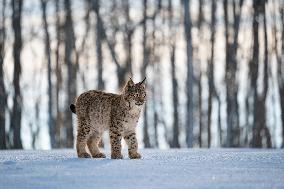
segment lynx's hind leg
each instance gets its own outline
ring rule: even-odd
[[[123,157],[121,153],[121,142],[122,136],[120,132],[116,131],[115,130],[110,128],[109,135],[110,135],[111,151],[111,158],[114,159],[122,159]]]
[[[87,142],[87,145],[90,152],[93,158],[104,158],[106,157],[105,154],[100,152],[98,145],[101,139],[102,133],[97,132],[93,132],[95,133],[92,133]]]
[[[88,158],[92,157],[87,153],[85,146],[86,147],[88,136],[89,138],[90,130],[90,121],[87,119],[83,117],[78,117],[77,120],[78,120],[78,124],[77,137],[76,146],[77,154],[79,158]]]

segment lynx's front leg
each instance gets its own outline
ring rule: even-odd
[[[128,146],[128,150],[129,158],[132,159],[140,159],[141,157],[141,155],[137,152],[138,148],[138,144],[137,140],[136,135],[133,131],[133,133],[130,133],[125,136],[124,137],[125,140]]]

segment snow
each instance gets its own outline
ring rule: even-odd
[[[118,189],[123,188],[158,188],[220,188],[284,188],[284,150],[230,149],[191,149],[157,150],[139,150],[143,157],[141,160],[128,160],[126,151],[123,151],[125,158],[121,160],[111,160],[109,152],[106,159],[78,159],[74,149],[67,149],[65,150],[33,151],[23,151],[19,150],[5,151],[0,151],[0,189],[21,188],[37,189],[46,188],[114,188]]]

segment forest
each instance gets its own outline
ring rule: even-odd
[[[141,148],[202,148],[221,147],[284,148],[284,1],[280,0],[116,0],[108,1],[90,0],[1,0],[0,13],[0,149],[32,149],[73,148],[76,129],[76,116],[72,115],[69,106],[81,92],[93,89],[119,93],[130,76],[136,83],[147,76],[147,101],[137,127]]]

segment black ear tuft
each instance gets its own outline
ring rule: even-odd
[[[139,81],[139,84],[143,84],[146,80],[146,76],[140,83]]]
[[[76,114],[76,106],[73,104],[71,104],[70,107],[71,112],[75,114]]]

